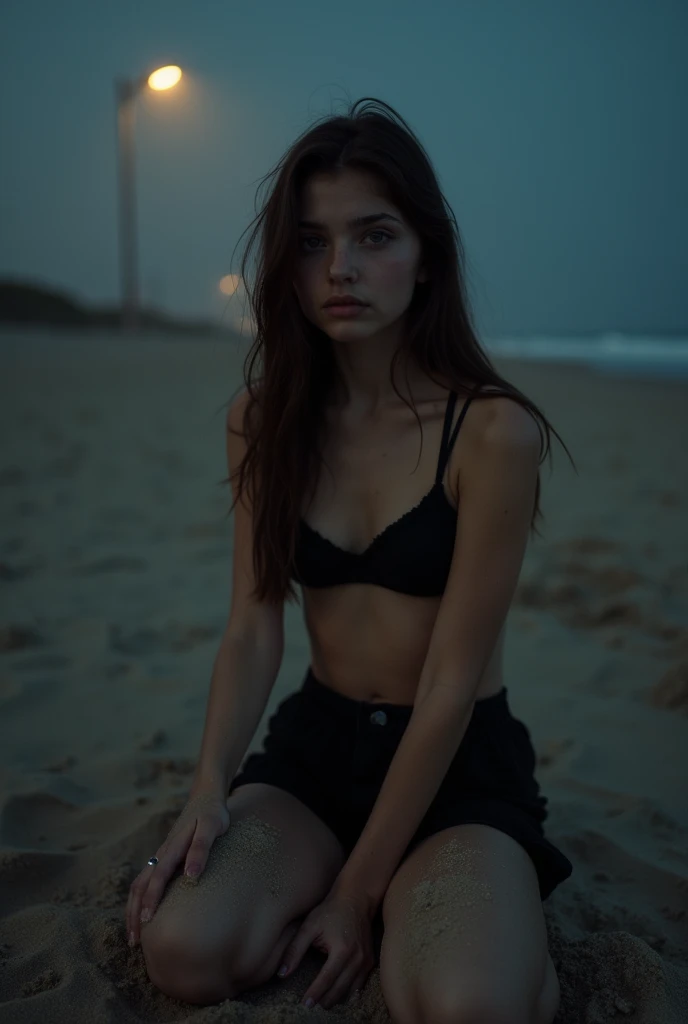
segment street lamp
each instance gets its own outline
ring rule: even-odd
[[[157,91],[169,89],[178,83],[182,74],[181,69],[175,65],[169,65],[136,79],[115,79],[116,107],[117,111],[119,228],[119,257],[120,267],[122,326],[127,330],[135,330],[139,324],[139,295],[136,227],[134,132],[135,97],[147,85]]]

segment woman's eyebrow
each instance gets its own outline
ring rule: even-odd
[[[351,228],[360,227],[382,220],[392,220],[401,224],[400,220],[389,213],[380,212],[356,218],[347,222],[347,226]],[[298,226],[303,228],[320,229],[325,229],[326,225],[320,222],[308,220],[300,220]]]

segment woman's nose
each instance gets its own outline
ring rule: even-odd
[[[333,251],[332,257],[330,263],[330,269],[332,274],[349,274],[354,271],[354,263],[352,259],[350,251],[346,247],[342,247]]]

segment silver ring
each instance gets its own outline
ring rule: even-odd
[[[158,864],[159,862],[157,857],[156,856],[152,856],[152,857],[148,859],[147,864],[150,866],[154,866]]]

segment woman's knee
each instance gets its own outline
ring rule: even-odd
[[[193,915],[175,916],[159,914],[141,929],[141,946],[149,978],[154,985],[168,996],[198,1005],[208,1005],[234,997],[246,987],[240,967],[241,953],[225,940],[221,941],[199,922],[194,922]]]

